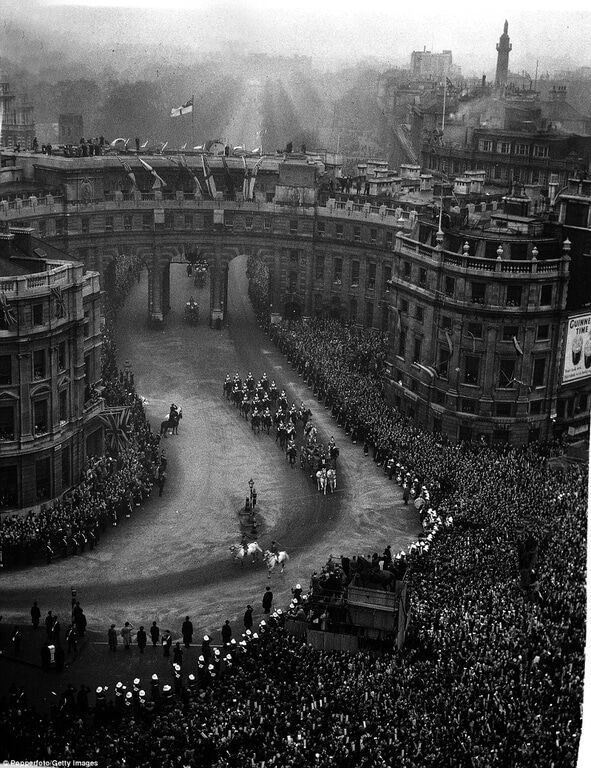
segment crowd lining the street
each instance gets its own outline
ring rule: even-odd
[[[324,765],[438,768],[537,766],[551,768],[575,765],[581,726],[585,632],[587,471],[566,462],[560,470],[547,463],[559,447],[533,444],[523,448],[495,448],[484,445],[450,445],[416,427],[384,400],[380,376],[388,340],[381,334],[344,327],[328,321],[272,326],[270,335],[353,439],[362,442],[392,478],[412,474],[412,483],[429,490],[431,504],[441,517],[453,516],[453,523],[433,540],[427,557],[410,551],[411,622],[404,650],[380,657],[315,650],[286,635],[280,615],[272,616],[254,633],[178,676],[173,666],[170,690],[152,689],[150,696],[131,690],[128,700],[100,701],[93,711],[83,693],[81,703],[71,702],[51,720],[38,715],[15,693],[0,706],[0,734],[8,757],[96,757],[106,766],[298,766]]]
[[[55,557],[75,554],[94,547],[108,526],[116,526],[122,518],[130,516],[133,510],[150,494],[161,460],[159,453],[159,437],[153,434],[147,421],[142,400],[136,393],[132,377],[117,369],[115,344],[108,327],[105,331],[103,350],[103,390],[101,394],[107,406],[126,406],[128,410],[124,434],[112,434],[110,448],[105,455],[88,457],[84,475],[80,482],[52,504],[41,505],[38,511],[30,511],[26,514],[5,514],[0,519],[0,546],[1,560],[4,567],[27,564],[42,560],[49,562]],[[99,397],[91,392],[88,397]]]

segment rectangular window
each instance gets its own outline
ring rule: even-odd
[[[0,355],[0,386],[7,386],[12,384],[12,359],[11,355]]]
[[[90,229],[90,221],[89,217],[82,217],[81,221],[81,225],[82,233],[84,234],[88,234]]]
[[[293,293],[297,291],[297,280],[298,276],[297,272],[289,272],[288,281],[289,293]]]
[[[34,401],[34,431],[36,435],[48,432],[48,403],[47,399],[42,399]]]
[[[411,266],[410,262],[403,262],[403,274],[405,278],[410,279],[412,270],[411,271]]]
[[[475,339],[481,339],[483,335],[483,328],[482,323],[468,323],[468,333],[472,335]]]
[[[368,266],[368,274],[366,286],[367,290],[375,290],[376,270],[376,262],[370,262]]]
[[[172,212],[167,211],[166,213],[165,211],[165,228],[171,231],[174,227],[174,213]],[[226,225],[230,222],[226,221]]]
[[[452,326],[452,318],[448,316],[442,316],[441,321],[441,328],[444,330],[451,330]]]
[[[319,280],[323,279],[324,275],[324,267],[325,261],[324,254],[316,254],[315,271],[315,279]]]
[[[479,150],[481,151],[488,152],[492,152],[493,148],[493,141],[491,140],[487,140],[481,139],[479,142]]]
[[[127,231],[131,231],[132,229],[132,216],[130,215],[125,215],[124,218],[124,230]]]
[[[534,145],[534,157],[541,158],[545,158],[549,156],[548,146],[538,145]]]
[[[519,331],[519,327],[511,325],[505,325],[503,328],[502,337],[503,341],[512,341],[513,337],[518,337]]]
[[[485,304],[486,296],[486,284],[478,282],[471,282],[471,298],[473,304]]]
[[[400,301],[400,311],[403,313],[408,313],[409,307],[409,303],[407,299],[402,298]]]
[[[361,231],[360,227],[354,227],[353,239],[357,242],[361,241]]]
[[[248,230],[252,230],[253,224],[253,219],[254,218],[246,216],[248,217],[245,217],[245,229]]]
[[[357,299],[353,298],[351,298],[350,303],[350,321],[352,322],[356,322],[358,313],[358,306]]]
[[[497,402],[495,408],[495,415],[498,417],[503,417],[507,418],[512,416],[512,403],[508,402]]]
[[[333,282],[339,286],[342,282],[342,258],[335,258],[333,263],[334,273]]]
[[[60,422],[66,422],[68,419],[68,393],[67,388],[59,392],[59,416]]]
[[[289,230],[291,234],[296,234],[298,231],[298,221],[297,219],[295,220],[290,220],[289,226]]]
[[[194,221],[193,216],[192,214],[185,214],[184,217],[184,225],[185,229],[190,230],[192,230],[194,225]]]
[[[336,238],[338,239],[342,239],[343,237],[343,225],[341,224],[336,224]]]
[[[447,346],[439,346],[438,357],[437,372],[440,378],[446,379],[448,377],[449,363],[450,358],[449,349]]]
[[[515,149],[515,154],[521,156],[527,156],[529,153],[529,145],[519,143],[521,144],[516,144]]]
[[[552,284],[546,284],[541,286],[540,297],[540,304],[543,306],[550,306],[552,303],[552,298],[553,288]]]
[[[46,376],[46,355],[45,350],[38,350],[33,352],[33,379],[35,380],[44,379]]]
[[[84,338],[88,338],[90,334],[90,310],[85,310],[84,313]]]
[[[370,329],[373,325],[373,313],[374,309],[373,302],[366,302],[365,313],[365,326]]]
[[[151,230],[153,227],[153,215],[149,213],[144,213],[142,216],[142,229],[145,231]]]
[[[413,358],[413,362],[421,362],[422,337],[415,337],[414,342]]]
[[[398,352],[398,356],[404,359],[406,351],[406,331],[401,329],[399,336]]]
[[[377,241],[377,231],[375,228],[371,228],[373,229],[370,229],[370,242],[374,245]]]
[[[386,245],[387,247],[391,247],[393,242],[393,234],[391,231],[387,231],[386,234]]]
[[[518,307],[521,305],[522,291],[522,287],[519,285],[508,285],[507,288],[506,302],[506,306],[513,307]]]
[[[427,270],[423,268],[419,268],[419,285],[422,287],[427,287]]]
[[[471,414],[476,414],[476,408],[477,400],[470,398],[461,398],[461,411]]]
[[[359,273],[360,265],[359,261],[353,261],[351,264],[351,287],[357,287],[359,284]]]
[[[32,308],[32,319],[33,325],[43,325],[43,303],[35,303]]]
[[[547,340],[550,338],[550,329],[549,325],[541,325],[537,327],[537,337],[536,337],[538,341]]]
[[[55,226],[56,236],[63,236],[64,232],[64,223],[63,219],[56,219],[55,222]]]
[[[319,237],[323,237],[325,234],[325,222],[318,221],[317,226],[317,232]]]
[[[535,358],[534,362],[532,380],[533,387],[542,387],[545,385],[546,367],[546,357],[541,357],[539,358]]]
[[[38,222],[38,229],[39,235],[42,239],[46,237],[47,230],[46,221],[47,220],[43,219]]]
[[[425,322],[424,321],[424,308],[418,305],[416,307],[416,312],[415,316],[417,321],[421,323]]]
[[[13,440],[15,436],[14,409],[14,405],[8,405],[6,406],[0,406],[0,440]],[[2,503],[0,498],[0,505]]]
[[[502,154],[510,154],[511,150],[511,143],[509,142],[498,142],[497,145],[497,151]]]
[[[384,332],[388,332],[389,328],[389,310],[388,306],[382,306],[381,317],[381,330]]]
[[[67,368],[66,346],[66,342],[62,342],[58,344],[57,355],[57,359],[58,371],[63,371]]]
[[[536,401],[531,401],[529,409],[530,415],[541,415],[544,400],[534,400]]]
[[[480,358],[475,356],[467,355],[466,354],[464,362],[464,383],[471,385],[478,385],[479,380]]]
[[[453,277],[445,276],[445,295],[448,297],[453,298],[455,294],[455,280]]]
[[[110,232],[112,232],[114,228],[114,221],[113,216],[106,216],[105,223],[105,231]]]
[[[265,231],[270,231],[271,229],[271,220],[269,217],[265,217],[263,222],[263,226]]]
[[[299,251],[296,249],[291,249],[290,252],[289,258],[291,263],[293,263],[297,264],[299,261]]]
[[[391,288],[390,282],[392,277],[392,266],[389,264],[385,264],[383,267],[383,278],[384,292],[389,293]]]
[[[504,358],[500,360],[498,386],[500,388],[510,388],[513,384],[515,372],[515,358]]]

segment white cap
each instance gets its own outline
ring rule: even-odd
[[[133,682],[135,686],[136,685],[139,685],[140,681],[140,679],[139,678],[135,678]]]
[[[97,695],[98,694],[101,694],[103,692],[103,688],[100,686],[98,686],[96,690]]]
[[[131,699],[132,697],[132,692],[128,691],[126,694],[126,699]]]
[[[208,642],[210,639],[208,635],[204,635],[203,640]]]
[[[171,691],[171,686],[167,684],[168,685],[164,685],[162,691],[163,689],[163,693],[167,693]]]
[[[152,681],[158,681],[158,675],[154,673],[152,676]]]

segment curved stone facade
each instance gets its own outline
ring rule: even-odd
[[[54,498],[79,480],[87,453],[102,453],[102,428],[97,417],[103,409],[103,400],[96,394],[91,395],[91,387],[101,376],[100,286],[98,272],[84,272],[84,265],[33,259],[25,274],[0,278],[0,290],[3,300],[10,310],[9,321],[5,315],[0,324],[0,508],[28,507]],[[45,271],[30,271],[45,267]]]
[[[145,261],[149,271],[148,314],[154,324],[164,323],[169,306],[168,267],[171,261],[184,261],[187,253],[197,250],[210,264],[211,319],[223,318],[227,264],[240,253],[260,256],[269,267],[272,313],[333,317],[391,333],[392,343],[388,371],[388,392],[394,403],[419,423],[453,440],[466,439],[518,443],[553,436],[566,325],[566,303],[570,258],[567,245],[563,250],[560,227],[518,222],[515,227],[468,234],[466,242],[460,233],[437,242],[434,229],[413,211],[329,200],[326,205],[299,207],[256,201],[203,200],[178,189],[168,194],[119,191],[85,202],[50,196],[0,204],[0,220],[26,224],[109,281],[109,267],[123,252]]]

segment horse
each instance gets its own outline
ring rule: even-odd
[[[223,392],[226,398],[226,399],[230,399],[232,395],[233,388],[233,384],[230,378],[227,378],[224,382],[223,388]]]
[[[302,409],[298,412],[298,418],[303,422],[303,426],[305,430],[305,428],[309,419],[313,413],[307,406],[306,408]]]
[[[248,415],[251,408],[251,404],[249,400],[245,398],[241,402],[239,408],[241,416],[248,420]]]
[[[270,434],[270,430],[272,425],[272,417],[270,413],[264,413],[261,419],[262,428],[266,430],[268,435]]]
[[[292,445],[287,448],[286,457],[289,461],[292,468],[294,468],[296,461],[297,453],[297,449],[295,445]]]
[[[336,469],[328,469],[326,473],[327,477],[327,483],[330,493],[335,493],[337,486],[337,480]]]
[[[235,559],[240,561],[242,568],[244,563],[244,558],[252,557],[252,563],[256,562],[260,553],[262,555],[263,552],[257,541],[247,544],[245,548],[242,544],[230,546],[230,550],[234,555]]]
[[[271,578],[271,572],[277,564],[281,565],[281,573],[284,573],[285,565],[289,559],[289,554],[285,551],[280,551],[276,553],[266,550],[263,556],[268,570],[268,578]]]
[[[257,435],[260,434],[261,419],[261,415],[256,411],[252,413],[251,422],[251,428]]]
[[[327,471],[323,469],[316,472],[316,476],[318,491],[322,491],[326,496],[327,484]]]

